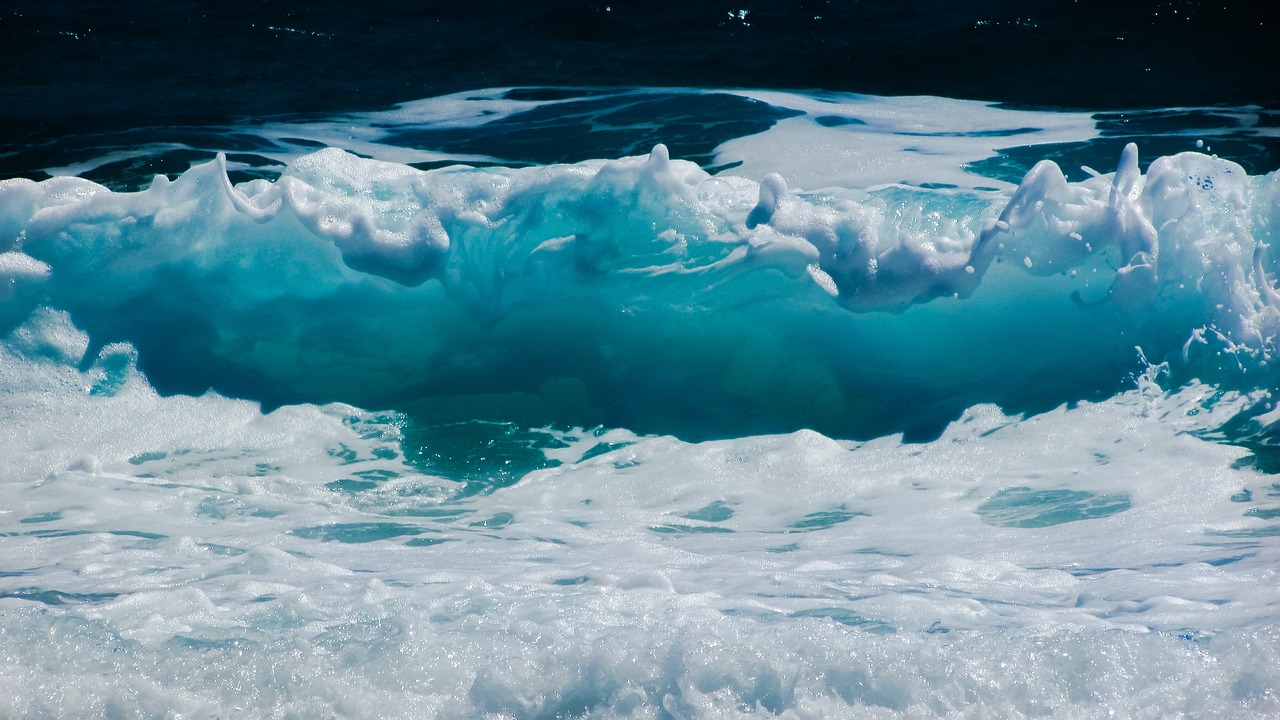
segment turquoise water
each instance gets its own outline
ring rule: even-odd
[[[1112,114],[1017,109],[961,100],[754,91],[497,89],[422,100],[385,111],[173,129],[163,145],[105,137],[97,148],[70,148],[51,179],[0,181],[0,643],[10,664],[0,678],[0,716],[683,718],[764,717],[1254,717],[1280,713],[1276,576],[1280,493],[1274,480],[1273,344],[1280,315],[1269,248],[1278,218],[1271,115],[1257,108],[1160,111],[1118,135]],[[666,145],[664,117],[687,112]]]

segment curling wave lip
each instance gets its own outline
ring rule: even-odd
[[[1275,176],[1252,178],[1230,161],[1192,152],[1156,159],[1143,176],[1133,144],[1123,148],[1116,173],[1070,183],[1053,161],[1042,161],[1008,194],[891,186],[852,193],[792,192],[783,177],[714,176],[658,146],[647,156],[540,167],[420,170],[328,148],[294,160],[278,180],[230,184],[222,157],[137,193],[116,193],[78,178],[3,182],[0,201],[9,235],[4,273],[13,281],[6,312],[11,327],[39,302],[67,311],[91,337],[86,363],[108,342],[130,342],[158,389],[199,393],[208,387],[268,403],[339,400],[365,406],[414,406],[423,412],[501,412],[507,395],[511,414],[582,425],[600,423],[698,436],[812,427],[846,438],[902,431],[931,433],[974,403],[995,402],[1012,411],[1040,410],[1116,388],[1141,367],[1140,358],[1172,361],[1176,376],[1267,382],[1278,316],[1267,248],[1277,212]]]

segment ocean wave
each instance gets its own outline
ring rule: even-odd
[[[418,412],[609,425],[701,436],[810,427],[846,438],[898,431],[932,432],[971,405],[991,401],[1017,412],[1115,392],[1151,364],[1167,363],[1174,376],[1268,389],[1280,315],[1272,230],[1280,220],[1280,175],[1251,176],[1230,160],[1192,151],[1155,159],[1143,174],[1132,143],[1120,155],[1117,171],[1071,183],[1054,161],[1038,162],[1012,192],[906,186],[792,191],[783,177],[713,175],[657,146],[646,156],[524,168],[451,167],[425,171],[329,148],[295,159],[277,179],[231,184],[223,156],[138,192],[117,192],[75,177],[0,182],[0,267],[5,334],[41,305],[64,311],[90,336],[86,365],[109,343],[128,342],[157,389],[197,394],[209,388],[267,403],[338,400],[368,407],[414,407]]]
[[[846,717],[1272,715],[1280,708],[1274,594],[1280,524],[1280,413],[1272,399],[1277,311],[1275,114],[1253,108],[1090,114],[1035,111],[948,99],[734,91],[526,88],[463,92],[374,113],[255,119],[234,127],[166,127],[83,135],[3,154],[0,187],[0,469],[8,499],[0,514],[0,629],[13,671],[0,676],[0,714],[603,717]]]

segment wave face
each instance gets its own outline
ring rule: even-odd
[[[1280,410],[1276,410],[1280,196],[1275,114],[1251,107],[1094,114],[1030,111],[957,100],[736,91],[527,88],[464,92],[376,112],[86,136],[6,157],[32,178],[0,181],[0,608],[0,716],[585,718],[866,717],[1252,717],[1280,715],[1276,576],[1280,563]]]
[[[521,168],[453,166],[425,171],[330,148],[292,159],[276,179],[230,184],[225,156],[137,192],[115,192],[77,177],[0,186],[10,331],[37,305],[63,310],[91,337],[87,365],[106,344],[125,341],[137,349],[142,369],[161,392],[199,393],[208,388],[268,404],[339,401],[367,407],[408,407],[428,415],[624,427],[696,438],[811,428],[841,438],[938,431],[974,403],[995,403],[1013,412],[1042,411],[1066,402],[1111,395],[1152,363],[1169,362],[1175,377],[1269,388],[1280,298],[1272,283],[1277,264],[1268,250],[1280,211],[1276,175],[1252,177],[1232,161],[1192,151],[1156,159],[1142,173],[1133,144],[1123,147],[1116,172],[1071,182],[1053,160],[1036,163],[1013,190],[977,189],[1000,183],[950,168],[946,188],[923,182],[794,189],[776,172],[756,180],[725,172],[714,175],[658,146],[645,156]],[[855,105],[773,107],[730,95],[752,110],[739,125],[752,132],[787,117],[798,131],[867,125]],[[1004,126],[895,135],[965,150],[965,141],[1043,133]],[[392,143],[459,136],[438,128],[387,132]],[[575,101],[616,115],[645,102]],[[924,173],[928,167],[868,171],[882,179]],[[484,127],[537,124],[539,119],[503,117]],[[659,113],[671,100],[646,100]],[[727,103],[702,103],[718,113]]]

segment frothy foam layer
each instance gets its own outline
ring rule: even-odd
[[[106,344],[126,341],[138,349],[142,368],[161,391],[203,392],[207,387],[268,403],[339,400],[363,406],[412,407],[428,414],[628,427],[698,436],[810,428],[849,438],[905,430],[931,433],[974,403],[996,402],[1013,411],[1048,409],[1063,402],[1109,394],[1151,362],[1170,362],[1175,376],[1268,388],[1280,298],[1271,282],[1278,266],[1268,249],[1280,212],[1276,174],[1254,178],[1230,161],[1193,152],[1158,159],[1142,174],[1131,144],[1113,174],[1070,183],[1050,160],[1038,164],[1011,194],[912,187],[791,192],[784,177],[713,176],[657,147],[649,156],[521,169],[417,169],[329,149],[296,159],[276,182],[229,183],[222,159],[135,193],[117,193],[76,177],[0,184],[7,329],[41,303],[66,311],[91,336],[86,363]]]
[[[248,403],[216,396],[160,398],[134,369],[127,346],[113,346],[86,372],[74,366],[88,339],[59,314],[43,312],[13,335],[0,356],[0,418],[13,441],[0,448],[0,467],[10,500],[0,518],[0,540],[8,550],[0,586],[0,630],[13,670],[0,679],[5,714],[179,713],[205,718],[240,712],[368,717],[440,716],[732,717],[751,710],[766,717],[1009,715],[1137,716],[1156,707],[1197,716],[1244,717],[1276,712],[1280,639],[1274,633],[1277,505],[1271,479],[1235,462],[1243,451],[1195,438],[1254,401],[1199,386],[1168,395],[1151,382],[1108,400],[1021,419],[976,406],[934,443],[842,442],[806,432],[693,444],[619,430],[519,431],[415,426],[406,416],[338,406],[291,406],[263,416]],[[479,451],[495,468],[518,467],[515,485],[478,491],[443,461]],[[534,434],[542,469],[521,462]]]

